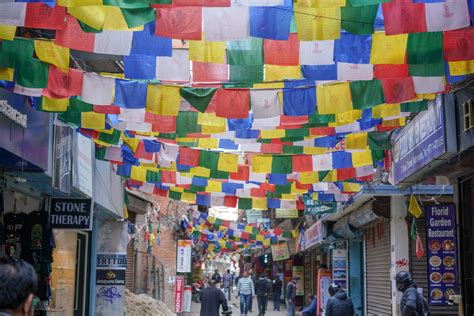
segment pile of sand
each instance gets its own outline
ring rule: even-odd
[[[156,300],[149,296],[144,294],[137,295],[127,290],[125,292],[125,315],[130,316],[141,316],[145,315],[162,316],[175,316],[176,314],[170,311],[168,307],[161,301]]]

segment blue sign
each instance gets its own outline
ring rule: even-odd
[[[457,246],[456,232],[455,209],[453,204],[447,205],[425,206],[427,233],[427,245],[428,253],[429,301],[431,305],[448,305],[448,300],[451,295],[459,294],[458,287],[457,260],[456,250]]]

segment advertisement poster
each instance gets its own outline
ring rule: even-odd
[[[319,220],[307,229],[305,230],[304,235],[305,242],[304,249],[308,249],[313,246],[317,245],[323,242],[324,238],[326,237],[327,231],[326,227],[322,220]]]
[[[324,315],[324,309],[329,298],[329,294],[328,291],[329,287],[332,282],[332,275],[331,270],[323,269],[319,269],[318,272],[318,293],[317,297],[318,301],[318,307],[317,311],[318,311],[317,315],[319,316]]]
[[[454,205],[438,205],[434,206],[425,206],[427,233],[428,264],[429,280],[429,301],[431,305],[448,305],[448,300],[450,295],[458,294],[458,285],[456,249],[457,245],[456,235],[455,210]]]
[[[294,209],[277,209],[276,208],[275,213],[276,218],[298,218],[298,210]]]
[[[175,285],[175,313],[179,313],[183,312],[183,305],[184,285],[184,276],[180,275],[181,276],[176,276],[175,281],[176,281]]]
[[[289,258],[289,251],[288,246],[286,242],[278,244],[276,244],[271,246],[272,251],[272,255],[273,261],[277,261],[284,260]]]
[[[192,241],[190,240],[178,240],[177,259],[177,272],[182,273],[190,273],[191,271],[191,255]]]
[[[347,290],[347,250],[343,249],[337,249],[333,251],[333,283],[340,285],[342,289]]]
[[[293,276],[294,278],[295,276],[299,277],[299,279],[296,286],[296,296],[303,296],[304,294],[304,267],[302,266],[293,266],[292,270]]]

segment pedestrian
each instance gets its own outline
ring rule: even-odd
[[[241,316],[246,315],[245,316],[249,313],[250,309],[250,303],[252,298],[255,294],[255,290],[254,285],[247,271],[244,271],[242,276],[241,279],[240,277],[238,282],[237,289],[238,296],[240,296],[240,304]]]
[[[230,270],[227,270],[224,274],[222,278],[223,288],[225,295],[227,300],[230,300],[231,289],[232,285],[232,281],[233,277],[230,273]]]
[[[302,310],[302,316],[316,316],[317,305],[317,301],[316,296],[312,295],[308,295],[308,298],[310,302],[310,304]]]
[[[224,295],[222,291],[216,287],[216,282],[213,280],[211,280],[208,287],[201,292],[201,307],[200,316],[219,316],[219,311],[221,304],[224,311],[228,311],[228,307],[227,300]]]
[[[27,315],[32,316],[34,313],[33,303],[38,280],[37,275],[33,267],[28,263],[22,259],[10,258],[0,258],[0,315],[9,315],[14,316]]]
[[[214,273],[211,278],[211,280],[215,281],[216,285],[220,283],[221,281],[221,275],[220,275],[218,270],[216,269]]]
[[[296,285],[299,278],[298,276],[294,276],[290,282],[288,284],[286,289],[285,296],[287,312],[287,316],[295,316],[295,307],[296,289]]]
[[[418,292],[416,284],[413,281],[411,273],[407,271],[401,271],[397,273],[395,278],[396,284],[397,289],[403,293],[400,304],[401,316],[421,316],[430,315],[428,301]]]
[[[250,268],[249,271],[249,275],[253,283],[254,287],[255,287],[257,279],[257,277],[254,272],[252,268]],[[249,307],[249,312],[252,313],[253,299],[253,297],[251,297]]]
[[[267,306],[267,302],[269,291],[270,290],[269,283],[264,274],[261,274],[257,281],[255,285],[255,290],[257,297],[258,306],[259,312],[259,316],[264,316],[266,311]]]
[[[273,280],[272,289],[273,295],[274,311],[280,311],[281,296],[282,288],[282,279],[281,281],[278,275],[276,275],[274,282]]]
[[[355,312],[352,301],[347,295],[347,292],[342,289],[338,284],[330,284],[328,291],[331,297],[328,300],[326,304],[325,316],[353,316]]]

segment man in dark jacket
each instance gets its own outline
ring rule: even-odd
[[[395,278],[397,289],[403,293],[400,304],[401,312],[401,316],[420,316],[429,315],[429,308],[428,303],[422,295],[418,293],[416,284],[414,283],[410,272],[406,271],[402,271],[397,274]]]
[[[273,296],[274,307],[274,311],[280,311],[280,303],[282,288],[282,279],[281,281],[278,275],[276,275],[275,279],[273,282],[272,288]]]
[[[224,294],[220,289],[216,288],[216,284],[214,280],[211,280],[208,287],[201,292],[201,307],[200,316],[219,316],[219,311],[221,304],[224,311],[228,311],[228,307],[226,298],[225,298]]]
[[[346,291],[343,290],[339,285],[335,284],[330,284],[328,291],[331,297],[327,300],[325,315],[328,316],[354,316],[355,311],[354,310],[353,304],[351,300],[347,295]]]
[[[296,289],[296,285],[299,279],[299,277],[298,276],[294,276],[291,281],[287,286],[285,294],[286,305],[287,311],[287,316],[295,316],[295,307]]]
[[[262,273],[256,282],[255,286],[255,290],[257,297],[258,306],[259,312],[259,316],[264,316],[265,314],[266,309],[267,305],[267,299],[270,289],[270,285],[268,281],[265,276]]]
[[[216,269],[214,274],[211,276],[211,280],[215,281],[216,285],[217,284],[221,282],[221,276],[218,271],[217,269]]]

